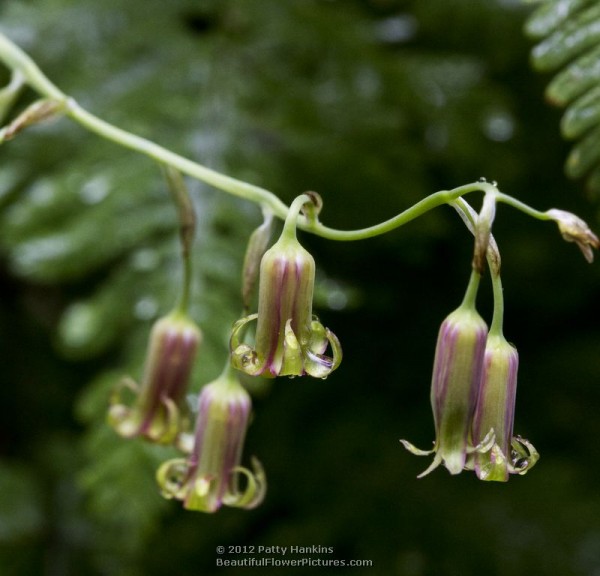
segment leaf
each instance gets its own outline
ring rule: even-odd
[[[546,0],[529,18],[525,30],[531,37],[541,41],[531,51],[532,66],[542,72],[550,72],[555,74],[546,89],[546,97],[554,106],[567,107],[561,123],[561,132],[565,138],[578,141],[567,159],[565,170],[570,178],[587,178],[587,188],[596,196],[600,191],[594,168],[600,164],[598,149],[600,122],[600,4],[589,0]]]

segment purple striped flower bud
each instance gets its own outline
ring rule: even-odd
[[[240,465],[244,442],[251,409],[251,398],[230,370],[226,370],[218,379],[203,387],[200,395],[193,450],[188,459],[176,459],[165,462],[157,471],[157,480],[165,497],[182,500],[186,509],[208,512],[215,512],[223,505],[246,508],[253,508],[262,502],[266,489],[266,481],[263,469],[258,460],[252,459],[254,473]],[[245,488],[241,492],[239,486],[240,475],[245,477]]]
[[[315,271],[315,260],[299,243],[295,237],[283,234],[278,242],[265,253],[261,261],[260,271],[258,313],[245,317],[234,324],[230,344],[233,367],[251,375],[261,375],[270,377],[286,375],[291,376],[308,375],[324,378],[339,366],[342,354],[340,343],[335,335],[321,324],[312,312]],[[255,347],[242,342],[242,333],[249,322],[257,320]],[[329,345],[334,357],[324,355]]]
[[[141,385],[128,378],[123,380],[113,394],[108,420],[119,434],[126,437],[143,436],[150,440],[161,443],[171,443],[181,431],[181,412],[197,350],[202,338],[200,328],[183,314],[173,313],[158,320],[152,328],[145,369]],[[137,396],[131,407],[122,403],[121,395],[124,388],[132,390]]]
[[[539,456],[531,444],[520,438],[513,439],[513,428],[517,383],[518,359],[517,350],[502,335],[490,334],[487,341],[478,400],[474,418],[472,431],[474,443],[481,442],[492,430],[495,437],[494,444],[488,452],[474,454],[474,468],[479,479],[493,481],[507,481],[510,473],[525,474],[537,461]]]
[[[434,461],[419,477],[426,475],[442,463],[453,474],[459,474],[465,467],[468,453],[477,450],[486,449],[487,437],[481,445],[473,446],[470,439],[471,425],[476,405],[481,374],[487,331],[486,323],[472,306],[463,304],[446,318],[440,328],[436,349],[431,388],[431,401],[435,423],[436,439],[433,450],[429,451],[420,450],[403,439],[402,444],[410,451],[418,455],[435,454]]]

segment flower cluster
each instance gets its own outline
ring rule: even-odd
[[[435,454],[433,462],[419,477],[423,477],[442,464],[454,475],[465,469],[474,469],[479,480],[507,481],[510,474],[525,474],[537,461],[539,456],[532,444],[518,436],[513,438],[513,427],[517,381],[518,355],[516,349],[503,337],[500,321],[496,315],[489,333],[486,324],[475,308],[474,304],[479,276],[474,270],[465,298],[460,306],[443,321],[438,335],[431,387],[431,402],[433,410],[436,438],[433,449],[428,451],[421,450],[405,440],[401,440],[406,449],[417,455]]]
[[[263,466],[253,457],[250,468],[242,465],[242,455],[252,409],[251,399],[240,379],[240,372],[248,376],[308,376],[325,378],[341,364],[342,352],[338,338],[315,317],[312,311],[316,261],[296,239],[300,212],[304,210],[305,223],[315,220],[321,199],[303,194],[292,203],[279,239],[267,250],[273,216],[265,211],[265,223],[252,234],[244,262],[241,296],[245,313],[249,313],[256,276],[258,280],[258,310],[234,322],[229,341],[229,355],[222,375],[202,388],[198,396],[194,433],[185,399],[202,331],[186,314],[190,282],[189,256],[194,220],[183,182],[171,175],[170,181],[180,208],[182,253],[186,267],[181,300],[175,311],[156,322],[152,329],[145,369],[141,385],[126,377],[113,393],[108,419],[118,433],[126,437],[141,437],[154,442],[174,445],[185,454],[162,463],[155,476],[164,498],[181,500],[185,509],[214,513],[224,505],[247,509],[257,507],[264,499],[267,485]],[[490,230],[495,216],[496,191],[489,189],[478,215],[462,199],[454,204],[476,239],[471,278],[462,304],[444,319],[437,338],[430,395],[436,438],[432,450],[422,450],[402,439],[403,446],[416,455],[434,455],[432,463],[418,477],[423,477],[442,464],[453,475],[472,469],[481,481],[507,481],[511,474],[525,474],[540,457],[531,443],[513,433],[519,356],[515,348],[505,339],[502,331],[503,299],[500,278],[500,255]],[[599,241],[582,221],[565,212],[550,209],[545,216],[557,222],[565,239],[577,242],[588,260]],[[494,315],[490,329],[475,307],[476,296],[486,260],[490,268],[494,297]],[[247,327],[256,320],[254,343],[246,341]],[[130,404],[122,400],[127,389],[136,396]]]
[[[264,498],[266,490],[265,473],[259,461],[252,457],[252,470],[241,465],[243,449],[252,409],[251,397],[240,382],[238,370],[252,376],[310,376],[324,378],[340,364],[341,348],[338,339],[312,315],[315,268],[314,259],[296,240],[296,223],[301,207],[312,198],[302,195],[292,206],[281,236],[271,249],[266,250],[271,217],[265,214],[265,224],[252,236],[244,265],[242,296],[244,308],[248,309],[254,280],[252,275],[260,269],[259,280],[258,312],[234,323],[230,341],[230,353],[222,375],[201,389],[198,399],[195,429],[193,434],[185,398],[201,337],[201,330],[186,314],[190,280],[189,254],[194,221],[183,182],[171,173],[169,181],[180,209],[182,253],[186,267],[180,303],[174,312],[157,321],[152,328],[143,379],[140,386],[128,377],[122,380],[112,395],[108,419],[116,431],[124,437],[139,437],[162,444],[174,444],[185,456],[165,461],[157,471],[156,478],[164,497],[181,500],[186,509],[213,513],[224,505],[248,509],[258,506]],[[255,349],[241,341],[241,330],[253,319],[258,319]],[[127,390],[136,397],[129,404],[123,399]],[[333,357],[325,355],[328,345],[333,350]]]
[[[157,321],[152,329],[144,376],[140,386],[129,378],[123,379],[112,395],[108,418],[109,422],[119,434],[125,437],[139,436],[156,443],[174,444],[182,451],[191,453],[188,458],[173,459],[163,464],[157,472],[157,480],[165,497],[183,500],[185,508],[213,513],[223,505],[248,508],[258,505],[264,497],[266,486],[264,473],[258,460],[253,459],[254,474],[240,465],[245,437],[251,411],[251,398],[228,365],[220,378],[203,387],[199,396],[195,432],[189,443],[187,410],[184,402],[197,349],[201,339],[201,331],[192,321],[180,312],[175,312]],[[126,388],[137,395],[131,406],[126,405],[121,398]],[[246,477],[246,488],[242,491],[238,489],[240,475]]]

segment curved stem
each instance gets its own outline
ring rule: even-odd
[[[503,294],[503,289],[500,274],[492,271],[491,274],[493,297],[493,303],[494,301],[492,320],[489,331],[489,335],[503,336],[504,299]]]
[[[497,201],[502,202],[513,207],[526,214],[536,219],[546,221],[553,219],[545,212],[539,211],[516,199],[499,191],[496,191],[496,197]]]
[[[441,191],[432,194],[423,199],[394,217],[379,224],[364,229],[344,231],[327,227],[318,222],[311,225],[307,225],[300,222],[299,227],[312,232],[324,238],[341,241],[355,241],[374,237],[386,233],[403,225],[419,217],[429,211],[444,204],[448,204],[468,193],[483,190],[483,183],[477,182],[458,187],[454,189]]]
[[[238,381],[237,376],[238,372],[234,368],[231,363],[230,355],[228,355],[224,365],[221,373],[216,381],[223,382],[224,386],[230,385],[231,381],[235,381],[241,386]]]
[[[461,306],[467,307],[475,311],[476,305],[476,298],[478,290],[481,276],[477,270],[472,269],[469,281],[465,295],[462,302]]]
[[[287,238],[291,240],[296,238],[296,231],[298,224],[298,217],[302,208],[307,202],[311,202],[311,198],[307,194],[303,194],[294,199],[294,200],[290,206],[288,213],[286,217],[282,233]]]
[[[74,100],[69,99],[67,103],[66,114],[91,131],[118,144],[146,155],[160,163],[170,165],[186,175],[193,177],[228,193],[262,205],[268,207],[282,219],[287,213],[287,206],[272,193],[262,188],[220,173],[175,153],[155,143],[114,126],[104,121],[83,109]]]
[[[189,305],[192,277],[192,261],[189,253],[183,254],[183,276],[181,292],[177,305],[178,312],[187,312]]]
[[[490,233],[490,238],[488,248],[486,254],[491,277],[494,304],[492,320],[488,334],[499,336],[503,336],[503,328],[504,306],[503,290],[500,273],[500,253],[494,238]],[[463,198],[459,198],[452,204],[460,215],[468,229],[475,235],[477,215],[475,211]]]
[[[191,254],[196,225],[196,217],[194,208],[187,188],[181,173],[169,166],[164,166],[164,172],[171,195],[178,212],[180,245],[181,247],[181,255],[183,266],[183,277],[181,285],[181,291],[176,309],[183,314],[188,311],[192,280],[192,263]]]
[[[15,71],[20,72],[25,82],[39,93],[49,98],[60,101],[64,101],[67,99],[66,95],[45,76],[30,57],[4,35],[0,33],[0,57],[8,67]]]
[[[272,193],[264,189],[222,174],[170,151],[155,143],[114,126],[83,109],[76,101],[65,94],[48,79],[30,57],[0,32],[0,58],[11,69],[20,72],[27,84],[41,95],[64,104],[64,113],[89,130],[120,145],[146,155],[160,163],[169,165],[188,175],[229,193],[268,207],[280,217],[284,219],[288,208]]]
[[[47,78],[32,59],[5,36],[0,33],[0,59],[15,72],[21,74],[25,82],[42,96],[54,100],[61,105],[62,112],[92,132],[117,144],[145,155],[162,164],[167,165],[223,191],[255,203],[271,210],[275,216],[285,220],[290,209],[276,195],[265,189],[225,175],[175,153],[153,142],[110,124],[82,108],[76,101],[65,94]],[[324,226],[315,218],[297,217],[297,227],[328,239],[342,241],[353,241],[374,237],[388,232],[405,224],[442,204],[451,203],[465,194],[476,191],[495,194],[497,200],[508,204],[535,218],[542,220],[552,219],[545,213],[536,210],[513,198],[498,191],[495,185],[480,181],[447,191],[436,192],[394,217],[384,222],[364,229],[343,231]]]

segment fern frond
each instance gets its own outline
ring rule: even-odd
[[[567,108],[560,124],[563,137],[576,142],[566,161],[565,172],[571,179],[586,177],[588,188],[596,195],[600,194],[600,3],[596,0],[546,0],[530,17],[526,25],[526,34],[539,41],[532,51],[531,57],[533,67],[540,72],[556,73],[546,88],[546,97],[551,104]]]

